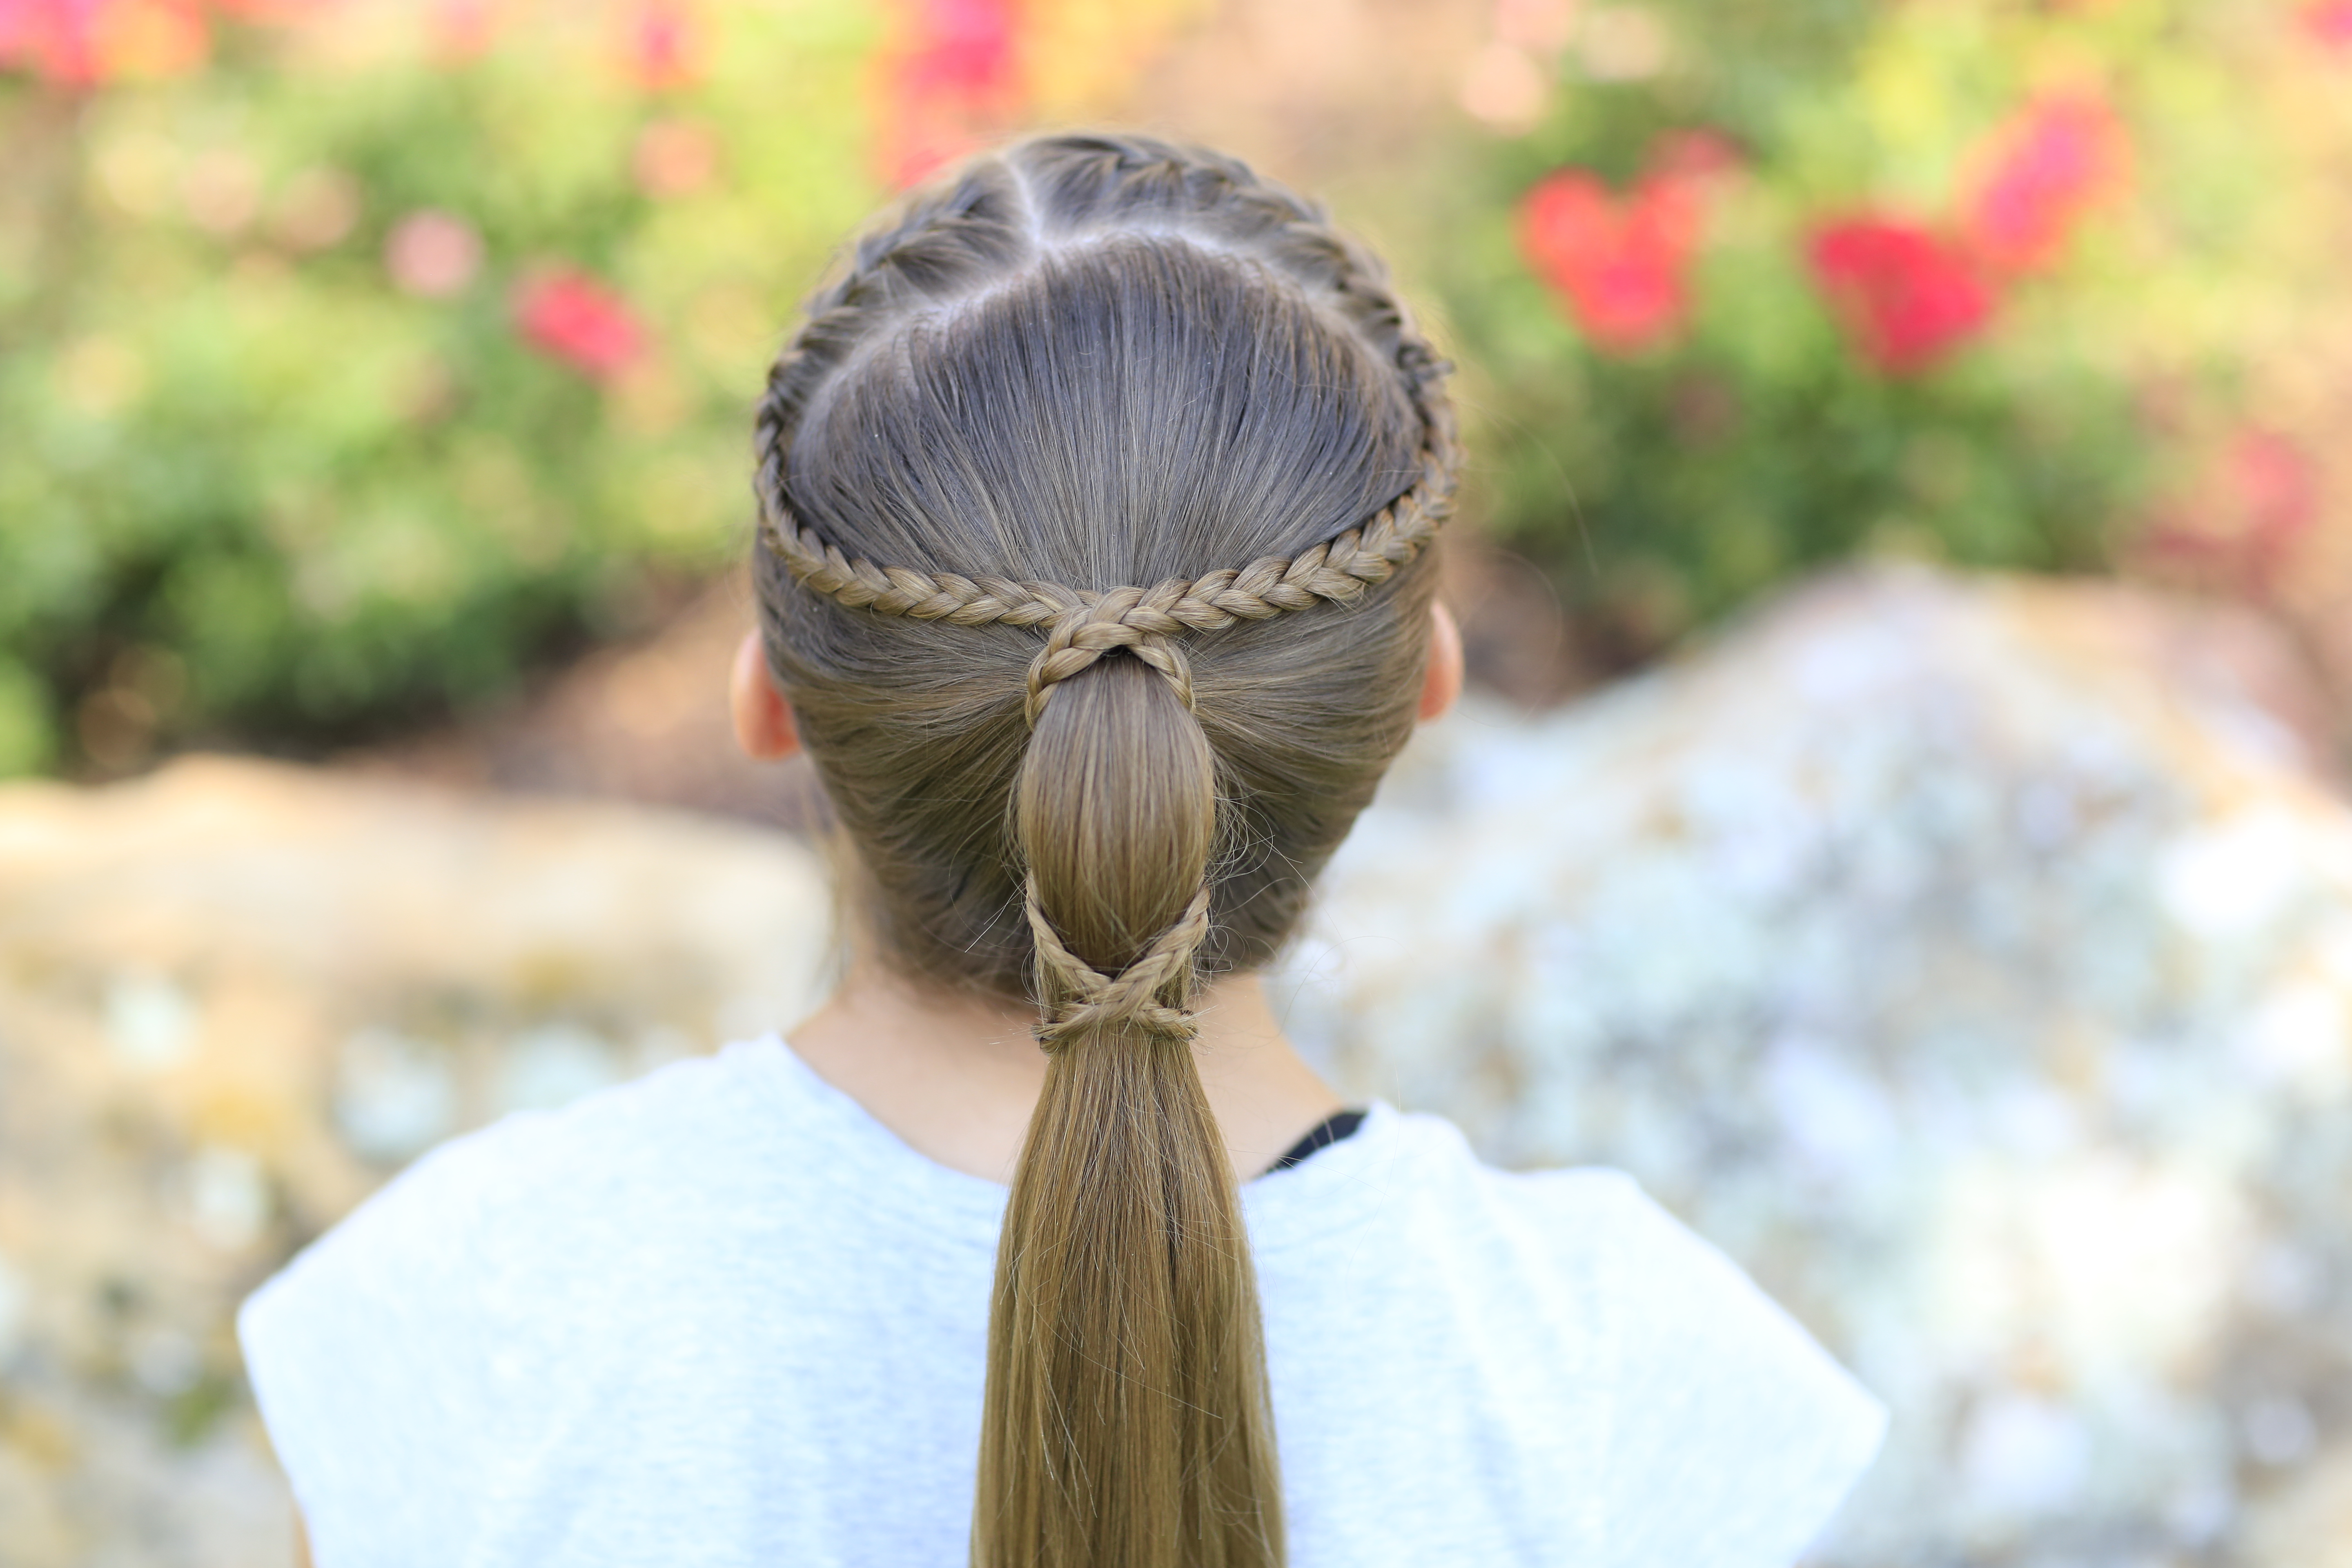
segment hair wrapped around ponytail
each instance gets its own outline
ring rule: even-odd
[[[1307,889],[1410,731],[1433,586],[1426,549],[1450,508],[1455,458],[1440,365],[1388,291],[1376,263],[1298,198],[1227,160],[1139,139],[1066,136],[1026,142],[971,166],[866,239],[776,365],[761,413],[759,584],[768,649],[864,879],[857,906],[886,957],[934,984],[1034,998],[1048,1071],[1015,1173],[999,1248],[972,1537],[974,1568],[1277,1568],[1284,1559],[1281,1493],[1259,1309],[1235,1178],[1195,1067],[1191,997],[1200,977],[1263,965],[1294,928]]]

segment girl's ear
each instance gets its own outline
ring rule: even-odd
[[[1433,604],[1433,627],[1424,683],[1418,708],[1418,718],[1424,722],[1440,718],[1450,710],[1461,693],[1465,677],[1465,657],[1459,626],[1444,603]]]
[[[797,753],[801,746],[792,709],[772,680],[757,630],[747,633],[737,651],[730,679],[730,706],[736,738],[746,755],[757,761],[778,761]]]

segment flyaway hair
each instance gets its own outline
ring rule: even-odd
[[[992,1302],[971,1551],[974,1568],[1273,1568],[1284,1561],[1281,1490],[1256,1291],[1235,1180],[1193,1062],[1193,991],[1206,977],[1263,966],[1295,930],[1308,889],[1409,733],[1427,650],[1433,539],[1451,509],[1457,458],[1442,363],[1411,325],[1374,259],[1307,203],[1227,159],[1136,137],[1038,138],[971,163],[863,239],[776,363],[758,416],[758,578],[766,651],[853,854],[855,905],[883,957],[923,984],[1035,1002],[1047,1077],[1013,1180]]]

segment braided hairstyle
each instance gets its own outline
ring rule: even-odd
[[[1307,203],[1226,158],[1135,137],[1036,138],[973,162],[863,239],[775,365],[758,415],[758,584],[766,654],[851,848],[856,908],[880,953],[924,983],[1037,1003],[1048,1074],[1014,1176],[997,1265],[972,1539],[975,1568],[1273,1568],[1284,1560],[1279,1485],[1255,1289],[1234,1176],[1194,1066],[1190,997],[1199,977],[1263,966],[1295,928],[1309,887],[1409,733],[1427,650],[1433,535],[1450,509],[1456,457],[1444,369],[1387,289],[1379,263]]]

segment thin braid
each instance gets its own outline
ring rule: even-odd
[[[1205,883],[1175,923],[1160,933],[1140,956],[1115,975],[1105,974],[1071,952],[1043,911],[1034,874],[1025,883],[1024,911],[1035,942],[1041,992],[1064,999],[1034,1032],[1049,1055],[1091,1031],[1116,1024],[1131,1024],[1147,1034],[1181,1043],[1195,1037],[1198,1026],[1193,1013],[1161,999],[1172,994],[1181,1005],[1192,974],[1195,955],[1209,932],[1210,891]]]
[[[772,450],[761,473],[761,539],[802,584],[845,606],[884,615],[965,625],[1051,626],[1052,631],[1028,673],[1024,711],[1033,729],[1053,689],[1114,649],[1125,648],[1167,676],[1188,709],[1192,706],[1189,664],[1172,640],[1189,631],[1212,630],[1328,603],[1352,604],[1410,562],[1433,539],[1452,510],[1454,485],[1450,431],[1437,431],[1416,484],[1369,521],[1290,558],[1265,557],[1242,569],[1219,569],[1194,579],[1171,578],[1150,589],[1124,586],[1099,593],[1052,584],[880,566],[845,554],[793,517],[782,497],[780,456]]]
[[[1190,711],[1195,707],[1190,662],[1167,633],[1139,629],[1124,617],[1142,610],[1143,590],[1120,587],[1062,614],[1027,673],[1024,714],[1033,730],[1050,695],[1059,683],[1092,665],[1105,653],[1122,647],[1167,679],[1180,701]]]

